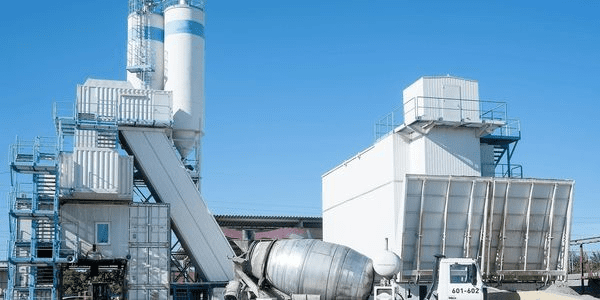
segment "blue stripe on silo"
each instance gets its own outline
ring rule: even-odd
[[[204,38],[204,25],[198,22],[190,20],[177,20],[169,22],[165,26],[165,35],[175,34],[182,33],[186,33],[199,36]]]
[[[165,33],[163,29],[161,28],[149,26],[145,27],[144,34],[144,38],[147,39],[153,40],[155,41],[164,42],[164,37]]]

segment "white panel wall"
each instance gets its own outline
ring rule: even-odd
[[[397,209],[394,201],[389,201],[396,197],[397,186],[403,183],[395,181],[394,156],[395,135],[390,135],[378,143],[325,174],[322,178],[323,182],[323,240],[348,246],[368,256],[372,255],[383,249],[384,239],[389,237],[391,246],[393,246],[395,227],[394,213]]]
[[[84,85],[78,85],[77,90],[77,98],[76,107],[79,119],[85,119],[103,121],[115,121],[121,124],[137,124],[142,125],[165,126],[170,125],[172,120],[171,109],[172,93],[168,91],[141,89],[133,89],[129,83],[116,81],[102,80],[87,80]]]
[[[411,151],[411,145],[404,139],[398,134],[392,134],[393,138],[394,156],[394,166],[395,178],[398,180],[403,180],[404,174],[409,173],[418,173],[412,170],[415,166],[424,165],[424,161],[420,160],[420,158],[415,156],[419,153],[417,152]]]
[[[335,243],[348,246],[357,251],[370,257],[383,250],[385,238],[389,239],[390,246],[394,243],[395,227],[394,215],[395,207],[394,201],[388,201],[395,197],[395,183],[391,182],[383,186],[362,195],[359,195],[343,204],[323,212],[323,240],[329,242]]]
[[[133,193],[133,157],[127,156],[119,155],[117,151],[110,149],[98,149],[94,150],[76,150],[72,153],[61,153],[60,170],[60,179],[61,197],[70,198],[105,200],[131,200]]]
[[[89,204],[66,203],[61,205],[60,216],[61,224],[70,224],[67,226],[63,227],[63,236],[77,237],[78,241],[70,241],[71,244],[76,243],[81,255],[85,255],[91,253],[93,244],[95,243],[95,227],[97,222],[108,222],[110,229],[109,244],[105,245],[97,245],[97,251],[101,253],[105,258],[122,258],[126,257],[128,253],[129,231],[129,207],[128,203],[120,204],[101,204],[99,203]]]
[[[403,90],[404,119],[404,124],[411,124],[420,117],[425,116],[425,106],[433,106],[428,102],[424,102],[423,98],[420,100],[417,98],[423,96],[423,78],[420,78],[412,84]]]
[[[480,146],[481,166],[481,176],[487,177],[491,177],[495,175],[494,160],[494,146],[482,143]]]
[[[394,138],[390,135],[371,147],[362,152],[323,175],[323,209],[327,210],[346,201],[350,200],[357,196],[376,189],[393,181],[394,177],[393,154]],[[365,174],[371,174],[368,176],[362,176]]]
[[[421,138],[421,142],[411,144],[411,153],[419,153],[424,156],[420,162],[424,162],[424,168],[411,169],[410,173],[417,174],[440,175],[481,176],[480,142],[476,130],[462,128],[436,127],[431,130],[428,135]]]
[[[416,120],[439,120],[457,122],[480,122],[478,85],[477,81],[447,76],[440,76],[436,77],[422,77],[403,91],[403,98],[405,117],[405,123],[409,124]]]

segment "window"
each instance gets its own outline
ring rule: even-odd
[[[109,244],[110,242],[110,238],[109,240],[110,234],[110,228],[109,223],[103,222],[105,223],[96,223],[96,244]]]
[[[473,282],[474,276],[476,276],[476,265],[469,265],[455,264],[450,266],[450,277],[451,283],[469,283]]]

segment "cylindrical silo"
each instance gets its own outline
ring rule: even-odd
[[[173,91],[173,138],[175,145],[182,157],[186,157],[203,133],[204,121],[204,51],[205,47],[204,32],[204,1],[182,0],[167,2],[164,12],[165,24],[165,83],[164,90]]]
[[[157,1],[151,0],[129,0],[130,11],[128,17],[127,75],[127,79],[136,89],[147,89],[162,90],[164,86],[164,18]]]

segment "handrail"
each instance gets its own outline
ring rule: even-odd
[[[507,102],[490,100],[464,99],[437,97],[431,97],[419,96],[411,98],[382,117],[375,122],[374,131],[376,141],[389,134],[395,128],[399,126],[407,120],[416,120],[421,118],[420,114],[428,113],[441,116],[451,114],[457,115],[461,121],[468,122],[480,122],[484,120],[495,121],[516,122],[516,125],[513,124],[503,129],[509,132],[518,132],[520,135],[520,125],[516,119],[510,120],[507,117]],[[444,101],[450,101],[452,105],[447,105]]]
[[[74,118],[75,116],[75,106],[73,102],[59,101],[53,103],[52,110],[52,115],[54,120],[58,120],[60,118]]]
[[[506,120],[506,102],[489,100],[469,99],[465,99],[437,97],[416,96],[404,102],[404,107],[409,108],[404,114],[404,118],[408,120],[407,116],[414,112],[414,118],[418,117],[420,112],[426,111],[432,111],[441,114],[445,112],[459,113],[461,120],[467,118],[473,115],[477,116],[480,120]],[[449,100],[451,105],[446,105]]]
[[[22,161],[37,163],[41,160],[55,159],[57,151],[56,137],[37,137],[33,140],[27,141],[22,140],[17,137],[16,142],[11,145],[9,155],[9,163],[13,164]]]
[[[521,131],[520,120],[518,119],[508,119],[504,120],[505,124],[502,126],[496,129],[491,133],[488,135],[493,136],[514,137],[521,137]]]
[[[502,177],[519,178],[523,178],[523,170],[522,165],[518,164],[499,164],[492,163],[488,164],[482,164],[483,167],[488,167],[493,168],[494,172],[493,177]]]
[[[147,103],[149,104],[131,103],[125,103],[120,100],[108,100],[80,103],[76,109],[75,120],[82,122],[87,122],[91,121],[121,124],[143,124],[155,126],[162,125],[170,126],[172,122],[172,108],[169,103],[165,104]],[[151,99],[150,95],[136,94],[124,94],[121,96],[127,96],[131,98]],[[87,107],[89,109],[82,109],[81,106]]]

